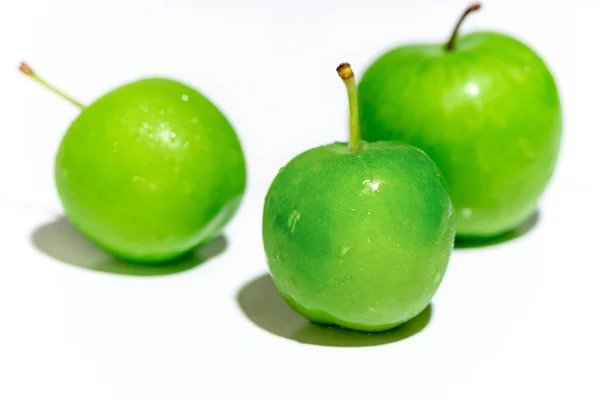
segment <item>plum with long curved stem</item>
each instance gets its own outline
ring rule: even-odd
[[[41,78],[24,62],[19,69],[25,74],[82,110],[62,139],[55,163],[56,187],[67,217],[78,230],[99,246],[118,257],[141,263],[166,262],[190,252],[198,246],[217,237],[239,207],[245,188],[246,176],[243,152],[235,131],[227,119],[213,103],[195,89],[174,80],[162,78],[141,79],[115,89],[86,106],[70,97]]]
[[[353,72],[349,64],[341,64],[337,69],[348,90],[350,114],[350,143],[335,143],[308,150],[291,160],[276,176],[266,196],[263,213],[263,240],[268,263],[275,285],[292,307],[314,322],[337,325],[362,331],[379,331],[393,328],[414,317],[427,307],[441,282],[449,260],[455,234],[454,215],[451,201],[435,165],[424,152],[412,146],[388,142],[368,143],[361,141],[357,91]]]

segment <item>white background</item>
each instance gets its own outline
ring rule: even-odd
[[[566,126],[560,166],[541,204],[541,219],[532,232],[516,240],[483,249],[457,250],[434,302],[429,323],[419,332],[402,331],[380,336],[363,336],[313,327],[283,305],[267,278],[260,234],[262,199],[275,173],[292,157],[307,148],[346,138],[346,93],[334,70],[338,63],[349,60],[359,76],[374,57],[389,47],[407,41],[444,41],[467,2],[402,0],[292,1],[111,0],[97,1],[1,0],[0,5],[0,363],[0,399],[266,399],[385,398],[402,399],[599,399],[600,342],[599,179],[600,8],[595,1],[490,1],[464,25],[464,31],[486,28],[508,32],[527,41],[544,57],[557,76],[563,98]],[[242,208],[226,230],[227,250],[199,266],[169,275],[135,276],[144,271],[114,262],[80,238],[60,217],[61,209],[53,184],[53,160],[60,138],[78,111],[21,75],[15,69],[24,58],[42,75],[86,103],[116,86],[147,75],[166,75],[185,81],[208,95],[230,117],[242,140],[248,161],[249,185]]]

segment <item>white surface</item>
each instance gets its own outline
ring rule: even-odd
[[[182,0],[28,1],[4,0],[0,8],[0,116],[2,123],[0,165],[0,399],[303,399],[312,398],[493,399],[600,399],[598,382],[600,279],[598,251],[599,198],[598,42],[598,3],[591,1],[488,1],[482,11],[468,20],[464,31],[480,28],[501,29],[525,39],[543,55],[558,77],[565,106],[565,140],[559,169],[541,205],[541,221],[532,233],[515,241],[483,249],[455,251],[445,279],[433,303],[433,316],[425,329],[409,338],[379,346],[355,347],[324,346],[322,342],[360,344],[360,339],[317,331],[283,306],[265,280],[247,285],[266,271],[260,236],[262,197],[280,165],[307,148],[346,137],[346,98],[334,69],[341,60],[351,62],[359,76],[372,58],[389,46],[408,40],[443,40],[466,2],[389,0],[343,1],[205,1]],[[77,111],[15,72],[19,61],[26,58],[39,73],[86,103],[118,84],[146,75],[169,75],[191,83],[217,102],[236,126],[246,151],[251,179],[243,207],[226,231],[228,250],[197,268],[166,276],[129,276],[90,270],[58,260],[37,249],[31,236],[60,258],[89,266],[105,263],[105,256],[59,224],[39,228],[55,220],[61,211],[52,180],[53,157],[60,138]],[[246,316],[236,300],[241,289],[243,307],[254,310],[256,323]],[[375,339],[365,338],[362,344],[376,344]],[[60,240],[47,234],[61,231]]]

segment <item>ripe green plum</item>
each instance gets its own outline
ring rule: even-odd
[[[451,200],[436,165],[423,151],[402,143],[383,142],[365,143],[360,137],[354,77],[349,64],[342,64],[337,70],[349,89],[351,128],[350,143],[335,143],[308,150],[291,160],[278,174],[272,183],[265,200],[263,214],[263,240],[269,268],[276,287],[291,306],[301,314],[316,323],[331,324],[362,331],[381,331],[395,327],[413,318],[427,307],[438,288],[446,271],[454,241],[455,219]]]
[[[40,79],[28,66],[24,65],[21,70],[83,109],[63,137],[56,157],[55,168],[56,187],[67,217],[76,228],[98,246],[121,258],[142,263],[159,263],[174,259],[217,237],[239,207],[245,190],[246,178],[245,160],[240,142],[231,124],[221,111],[200,92],[182,83],[167,78],[148,78],[126,84],[111,91],[85,107]]]
[[[544,61],[529,47],[517,39],[496,32],[477,32],[458,36],[458,28],[468,13],[479,8],[478,3],[468,9],[457,25],[450,40],[445,44],[409,44],[390,50],[372,63],[359,84],[362,137],[367,141],[402,140],[424,150],[436,163],[448,181],[449,189],[457,214],[457,238],[488,238],[500,235],[519,227],[536,211],[538,201],[552,177],[558,158],[562,133],[562,117],[560,97],[554,77]]]

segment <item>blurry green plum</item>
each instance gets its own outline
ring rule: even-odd
[[[142,79],[112,90],[88,106],[84,106],[45,82],[27,64],[21,64],[21,71],[82,109],[64,136],[56,157],[54,180],[68,220],[85,236],[100,247],[118,257],[140,263],[159,263],[174,259],[217,237],[239,207],[245,188],[246,176],[244,155],[236,133],[226,118],[213,103],[193,88],[170,79],[158,78]]]
[[[463,14],[447,44],[409,44],[390,50],[375,61],[367,70],[359,85],[362,136],[368,141],[402,140],[424,150],[439,167],[447,180],[452,200],[457,212],[457,237],[468,238],[494,237],[519,227],[535,212],[538,201],[550,180],[558,159],[562,130],[561,105],[555,79],[542,59],[528,46],[509,36],[492,32],[476,32],[459,37],[458,30],[466,16],[481,6],[475,3]]]

